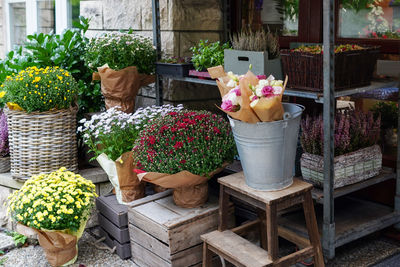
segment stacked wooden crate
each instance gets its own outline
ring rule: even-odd
[[[119,204],[117,200],[115,195],[109,195],[107,196],[101,196],[96,199],[96,206],[98,210],[98,219],[100,227],[100,235],[105,238],[104,242],[111,248],[115,248],[116,253],[123,259],[131,258],[131,253],[128,223],[127,206]]]
[[[208,202],[199,208],[189,209],[181,208],[175,205],[171,195],[169,195],[138,205],[132,205],[128,208],[129,228],[132,253],[132,260],[138,265],[142,267],[149,266],[156,266],[160,267],[167,266],[200,266],[202,259],[202,242],[199,236],[212,231],[218,228],[218,202],[216,197],[211,196]]]

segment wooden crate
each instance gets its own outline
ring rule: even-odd
[[[201,263],[202,259],[202,242],[199,235],[210,232],[218,228],[218,199],[211,195],[209,201],[200,208],[188,209],[178,207],[173,202],[172,195],[140,205],[133,206],[128,209],[129,227],[130,237],[132,252],[132,260],[140,266],[192,266]],[[233,223],[233,208],[231,219]]]

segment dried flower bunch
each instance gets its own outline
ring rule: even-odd
[[[365,113],[359,110],[351,109],[347,109],[343,111],[337,111],[335,115],[335,129],[334,136],[335,156],[341,155],[374,145],[378,141],[380,134],[380,117],[374,120],[374,117],[372,112]],[[301,125],[302,130],[301,141],[302,146],[305,152],[317,155],[323,155],[323,120],[322,115],[313,117],[307,116],[302,120]]]
[[[206,111],[193,111],[183,110],[178,112],[171,112],[163,117],[156,119],[143,130],[136,141],[133,151],[135,159],[137,160],[137,168],[149,172],[156,172],[170,174],[174,174],[186,170],[196,175],[205,176],[211,172],[222,166],[223,163],[232,161],[236,151],[236,148],[229,123],[222,117]]]
[[[83,125],[78,127],[78,133],[83,133],[83,140],[95,154],[97,156],[103,153],[105,153],[110,159],[115,160],[124,153],[129,151],[133,148],[133,143],[136,139],[140,131],[151,121],[159,116],[163,116],[170,112],[182,110],[183,108],[182,104],[175,107],[171,105],[164,105],[162,106],[154,106],[143,108],[139,108],[134,114],[128,114],[121,111],[114,107],[98,115],[93,115],[90,120],[83,119],[79,122]]]
[[[91,68],[97,71],[97,68],[107,64],[111,69],[120,70],[130,66],[137,66],[139,73],[147,74],[151,74],[155,72],[156,51],[150,39],[137,34],[117,32],[112,32],[101,35],[100,37],[91,39],[87,47],[87,51],[84,56],[86,64]]]
[[[7,117],[3,111],[1,111],[0,114],[0,156],[3,157],[7,156],[9,153],[9,149],[8,130]]]
[[[91,181],[86,179],[75,173],[68,171],[63,167],[56,171],[49,174],[42,173],[27,180],[20,190],[14,192],[9,198],[8,213],[11,213],[13,220],[33,228],[51,230],[68,230],[72,233],[77,231],[86,220],[94,203],[94,199],[98,196],[95,192],[95,186]]]
[[[78,84],[68,71],[57,67],[38,68],[34,66],[21,71],[17,75],[9,76],[7,77],[5,82],[1,86],[4,91],[0,92],[0,96],[4,105],[5,102],[10,109],[23,110],[27,112],[39,111],[40,112],[56,109],[65,109],[70,107],[77,99],[78,88]]]
[[[241,32],[231,35],[231,41],[232,45],[235,50],[256,51],[267,51],[269,55],[269,59],[273,59],[279,57],[279,43],[277,37],[272,33],[268,29],[268,33],[263,29],[258,30],[254,31],[250,28],[242,28]]]

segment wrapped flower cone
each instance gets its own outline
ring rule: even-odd
[[[257,115],[260,120],[264,122],[275,121],[284,119],[283,118],[284,110],[282,105],[281,103],[280,96],[272,96],[274,97],[266,98],[261,98],[254,101],[253,101],[250,105],[252,109]]]

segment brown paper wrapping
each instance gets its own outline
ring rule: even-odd
[[[175,174],[169,174],[153,172],[150,172],[139,174],[138,175],[139,180],[150,182],[159,186],[166,188],[174,188],[173,197],[174,201],[176,205],[185,208],[193,208],[198,207],[202,205],[207,201],[208,197],[208,180],[209,178],[198,175],[193,174],[188,171],[182,171]],[[222,167],[217,169],[209,174],[208,176],[211,177],[220,172],[229,164],[225,163]]]
[[[123,70],[116,71],[112,69],[106,65],[98,68],[98,73],[100,77],[101,81],[101,90],[103,95],[105,99],[105,104],[107,109],[116,106],[120,106],[122,111],[129,113],[134,112],[135,100],[136,96],[140,87],[154,82],[155,80],[154,75],[147,75],[138,73],[137,68],[133,66],[122,69]]]
[[[77,237],[69,234],[58,232],[49,231],[45,231],[34,229],[37,232],[40,245],[44,250],[48,261],[51,265],[55,267],[64,265],[76,257],[78,252],[77,249]]]
[[[266,122],[274,121],[283,119],[284,110],[281,102],[283,93],[279,96],[268,98],[260,98],[256,105],[253,107],[250,106],[250,97],[253,93],[248,85],[256,86],[260,80],[250,70],[238,81],[242,96],[242,101],[240,110],[236,112],[228,112],[221,109],[224,112],[233,118],[242,121],[249,123]],[[222,66],[218,66],[216,67],[208,68],[208,72],[212,78],[218,78],[223,81],[217,80],[217,84],[222,98],[224,96],[233,88],[226,85],[230,79],[225,72]],[[284,92],[287,83],[287,75],[283,87]]]
[[[131,151],[125,153],[121,155],[120,160],[116,160],[116,166],[121,194],[123,202],[129,202],[145,197],[145,183],[138,180],[137,174],[133,170],[137,166],[133,164],[135,162]]]

